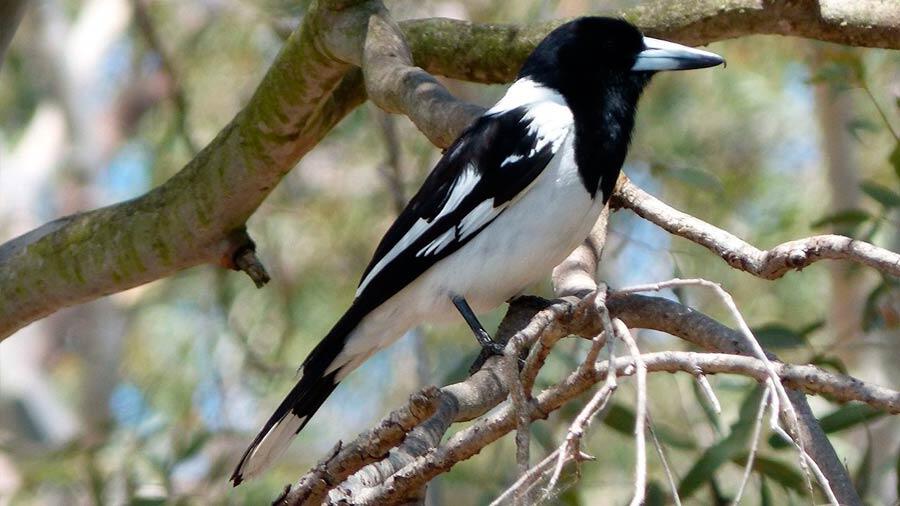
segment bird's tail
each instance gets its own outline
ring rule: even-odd
[[[286,449],[291,441],[308,422],[337,386],[340,380],[352,369],[359,365],[362,360],[353,360],[346,363],[341,354],[351,335],[365,316],[355,304],[344,315],[308,356],[301,367],[302,377],[282,402],[244,453],[231,477],[234,487],[243,481],[258,475],[272,464]]]

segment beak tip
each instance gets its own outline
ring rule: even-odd
[[[719,55],[711,52],[657,39],[645,37],[645,48],[639,55],[632,70],[641,71],[686,70],[714,67],[720,65],[727,66],[725,59]]]

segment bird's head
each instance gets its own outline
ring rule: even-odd
[[[723,59],[714,53],[644,36],[636,27],[622,19],[599,17],[582,17],[566,23],[553,30],[535,49],[525,62],[519,74],[519,78],[527,78],[560,91],[565,97],[594,92],[613,83],[632,82],[641,87],[658,71],[695,69],[715,66],[724,63]]]

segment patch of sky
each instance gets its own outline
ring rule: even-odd
[[[123,145],[113,157],[105,169],[100,174],[97,180],[98,191],[97,200],[98,206],[103,206],[136,197],[144,193],[149,189],[151,180],[149,168],[152,162],[152,157],[146,146],[139,142],[130,142]]]
[[[608,241],[605,248],[608,252],[601,263],[602,278],[614,288],[666,280],[673,277],[674,265],[669,250],[671,243],[670,235],[655,225],[632,214],[619,212],[611,215],[609,228]],[[653,178],[648,164],[641,162],[627,164],[624,169],[635,184],[651,194],[658,194],[661,183]],[[669,298],[674,298],[672,292],[667,290],[661,294]]]

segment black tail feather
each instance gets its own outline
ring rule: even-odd
[[[265,424],[252,443],[244,453],[230,479],[236,487],[246,478],[257,474],[285,449],[294,435],[304,428],[312,417],[338,385],[337,376],[341,368],[326,373],[343,349],[348,337],[365,315],[359,306],[354,304],[312,351],[302,365],[302,376]],[[283,431],[297,427],[289,434]],[[267,441],[267,437],[272,437],[273,441]],[[258,451],[262,451],[262,455],[256,455]]]

